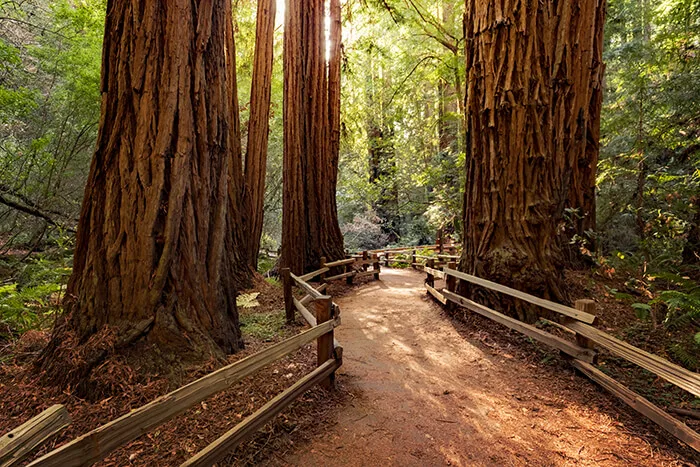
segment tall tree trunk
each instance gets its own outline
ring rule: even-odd
[[[448,154],[452,155],[458,151],[457,138],[459,129],[458,126],[458,101],[456,87],[458,84],[459,73],[454,73],[453,80],[449,80],[442,76],[438,82],[438,129],[439,151],[443,155]],[[443,1],[441,9],[441,16],[442,26],[448,31],[453,31],[454,27],[454,9],[452,1]],[[459,48],[455,48],[453,55],[455,56],[455,65],[460,62],[457,60]]]
[[[331,123],[338,126],[340,117],[333,117],[334,112],[339,112],[339,90],[330,88],[325,57],[324,23],[325,17],[323,0],[310,0],[302,6],[300,0],[290,0],[287,5],[285,19],[284,73],[285,77],[284,138],[284,172],[282,263],[297,273],[318,267],[322,256],[330,260],[344,257],[343,240],[338,223],[335,193],[338,155],[330,152],[332,136],[335,128],[331,129]],[[332,18],[332,34],[339,38],[339,24]],[[336,74],[340,69],[339,63],[330,67]],[[333,87],[339,86],[339,79],[332,76]],[[331,64],[339,59],[339,55],[330,57]],[[334,45],[330,45],[331,52],[340,50]],[[339,8],[332,8],[331,12],[339,13]]]
[[[559,127],[559,135],[564,136],[564,149],[571,157],[571,178],[565,207],[574,211],[564,239],[568,247],[568,266],[575,266],[588,263],[581,254],[580,246],[593,250],[593,240],[588,233],[596,229],[596,202],[595,193],[599,147],[604,65],[602,56],[604,36],[603,31],[606,9],[605,0],[581,0],[569,8],[580,8],[580,15],[573,11],[566,12],[572,23],[561,29],[557,40],[564,48],[560,74],[553,78],[564,82],[563,86],[567,93],[569,105],[573,106],[564,127]],[[574,236],[579,238],[579,242],[571,243]],[[568,84],[573,91],[566,90]],[[567,137],[573,138],[567,143]]]
[[[246,211],[245,222],[247,229],[248,240],[247,251],[249,264],[253,269],[257,269],[258,255],[262,233],[264,213],[265,184],[269,128],[274,36],[276,9],[276,0],[258,0],[255,49],[252,79],[247,148],[245,163],[245,207]]]
[[[339,160],[341,122],[340,116],[341,108],[341,83],[342,33],[341,5],[340,0],[329,0],[330,25],[328,51],[329,49],[328,66],[327,128],[324,134],[324,138],[327,143],[327,154],[325,158],[326,176],[322,186],[324,190],[322,209],[322,236],[323,256],[330,258],[345,258],[344,242],[338,220],[336,192],[337,188]],[[325,45],[321,50],[321,56],[325,58],[326,52]]]
[[[589,70],[592,57],[585,62],[578,61],[583,53],[580,49],[591,49],[602,25],[590,20],[603,5],[594,0],[561,1],[549,0],[542,2],[527,0],[514,7],[505,9],[500,1],[466,0],[467,122],[467,173],[464,203],[464,250],[460,265],[462,270],[553,300],[566,302],[567,296],[561,273],[562,260],[558,232],[571,182],[574,158],[585,153],[590,100],[589,81],[584,72]],[[538,318],[535,310],[513,301],[511,308],[522,319],[532,320]],[[468,291],[491,303],[499,301],[481,289]]]
[[[588,234],[596,228],[595,186],[599,153],[600,119],[604,65],[602,61],[603,27],[605,16],[605,0],[584,0],[579,7],[588,13],[575,19],[568,28],[560,28],[560,35],[557,39],[559,44],[564,39],[563,65],[561,69],[566,70],[560,79],[564,79],[573,89],[577,89],[575,96],[569,101],[573,108],[567,126],[559,129],[567,139],[572,118],[577,117],[577,128],[572,140],[568,143],[571,160],[571,174],[565,208],[570,210],[562,232],[563,249],[565,254],[565,265],[573,268],[589,266],[592,258],[589,252],[594,249],[593,238]],[[564,33],[571,37],[563,37]]]
[[[398,188],[396,181],[396,158],[393,133],[391,128],[381,128],[371,116],[367,124],[367,128],[369,148],[370,183],[379,185],[379,195],[373,206],[377,216],[382,220],[381,230],[387,237],[389,244],[399,241],[401,224],[399,215]]]
[[[160,355],[187,355],[200,358],[232,352],[242,347],[235,299],[241,247],[235,226],[239,221],[231,211],[240,203],[236,193],[240,192],[240,141],[236,133],[236,108],[234,49],[230,2],[226,0],[200,1],[173,0],[169,2],[110,0],[107,7],[101,88],[102,108],[96,152],[92,161],[78,227],[73,271],[68,284],[64,305],[67,313],[41,360],[44,368],[69,381],[84,378],[107,354],[97,351],[66,375],[57,361],[62,356],[69,360],[74,349],[61,347],[66,336],[77,335],[79,343],[91,342],[120,349],[138,341],[156,346]],[[100,341],[108,335],[114,336],[109,345]]]

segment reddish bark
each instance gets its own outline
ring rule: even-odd
[[[257,11],[256,38],[252,79],[249,123],[248,130],[247,151],[245,161],[245,191],[246,221],[248,240],[247,250],[249,263],[253,269],[257,269],[257,263],[264,218],[265,185],[271,94],[271,82],[273,63],[273,49],[276,9],[276,0],[259,0]]]
[[[342,234],[338,224],[335,192],[337,179],[338,149],[335,132],[339,132],[339,77],[340,67],[337,40],[340,36],[339,19],[333,16],[331,36],[337,38],[330,48],[331,54],[329,67],[325,61],[324,18],[324,0],[310,0],[302,6],[300,0],[292,0],[287,4],[285,22],[284,71],[285,76],[283,210],[282,264],[297,273],[318,267],[322,256],[330,261],[344,257]],[[332,15],[339,15],[339,4],[331,7]],[[329,79],[328,69],[333,73]]]
[[[596,116],[588,114],[600,97],[590,90],[592,81],[600,79],[601,67],[590,67],[599,55],[604,5],[596,0],[521,2],[517,8],[505,6],[499,1],[466,0],[467,116],[467,179],[464,202],[464,251],[460,266],[462,270],[553,300],[567,302],[561,271],[563,266],[558,229],[571,191],[591,182],[590,171],[594,174],[588,131],[597,128]],[[515,310],[523,319],[537,318],[535,311],[518,305]],[[582,164],[590,170],[586,175],[577,172]],[[495,300],[480,290],[483,301]]]
[[[207,356],[232,352],[242,347],[235,297],[236,289],[245,274],[241,254],[239,211],[241,186],[240,147],[237,124],[237,104],[231,6],[228,0],[162,2],[110,0],[107,7],[101,87],[102,107],[97,145],[88,179],[78,227],[74,265],[64,303],[67,314],[42,359],[45,367],[52,365],[52,351],[60,346],[63,332],[75,332],[82,342],[107,329],[116,334],[115,347],[121,348],[138,341],[154,345],[164,354]],[[85,365],[83,376],[105,356],[101,354]]]

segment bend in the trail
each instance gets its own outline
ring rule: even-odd
[[[446,316],[440,307],[425,297],[423,275],[411,270],[383,269],[380,281],[369,282],[347,296],[339,298],[343,323],[336,334],[344,349],[344,364],[339,373],[339,380],[358,396],[339,411],[336,423],[313,436],[313,441],[299,447],[284,460],[295,465],[369,466],[378,465],[538,465],[677,465],[677,458],[668,450],[659,452],[604,411],[587,404],[582,389],[599,397],[594,386],[572,373],[555,374],[501,351],[491,353],[488,347],[471,342],[457,323]]]

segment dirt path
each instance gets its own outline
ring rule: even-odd
[[[439,307],[426,298],[422,282],[423,275],[410,270],[382,269],[382,281],[367,283],[348,296],[339,298],[343,323],[336,333],[344,348],[344,363],[338,378],[357,397],[337,413],[336,423],[313,436],[313,443],[306,443],[285,458],[285,462],[297,465],[369,466],[374,465],[538,465],[684,465],[669,449],[659,450],[606,413],[585,402],[578,391],[585,384],[587,391],[597,391],[592,385],[570,373],[555,375],[502,351],[491,352],[482,345],[472,344],[458,324],[446,317]]]

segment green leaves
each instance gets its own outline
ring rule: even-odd
[[[645,320],[649,318],[651,309],[650,305],[643,303],[635,303],[630,306],[635,310],[636,317],[641,320]]]
[[[245,308],[253,308],[258,306],[261,304],[256,300],[260,292],[256,292],[252,293],[244,294],[239,294],[236,299],[236,303],[238,307]]]

